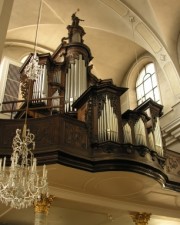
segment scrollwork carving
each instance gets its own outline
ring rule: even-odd
[[[175,171],[179,168],[180,170],[180,159],[175,157],[169,156],[167,159],[166,167],[167,171],[167,172],[171,173]],[[180,172],[179,170],[178,172]]]

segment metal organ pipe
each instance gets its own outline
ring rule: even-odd
[[[104,140],[107,140],[107,119],[106,114],[106,110],[105,106],[106,108],[106,103],[104,104],[103,115],[103,119],[102,124],[103,122],[103,127],[104,131],[103,129],[104,135]]]
[[[46,98],[48,94],[47,95],[48,91],[48,87],[47,72],[46,65],[43,65],[43,70],[42,74],[43,72],[42,76],[43,74],[42,78],[43,76],[42,81],[42,97],[45,98]],[[47,100],[44,100],[45,103],[47,103]]]
[[[153,134],[151,131],[148,135],[149,145],[150,149],[153,149],[151,150],[155,149],[154,140]]]
[[[111,105],[111,101],[107,96],[106,94],[105,102],[103,108],[101,112],[101,114],[98,119],[98,137],[99,141],[108,141],[106,140],[113,141],[118,141],[118,120],[117,116],[114,112],[113,108]]]
[[[154,133],[155,143],[155,149],[158,154],[162,156],[164,155],[163,150],[163,146],[161,134],[160,124],[159,117],[157,117],[157,121],[155,127]]]
[[[78,61],[79,60],[75,59],[75,63],[74,67],[75,65],[74,72],[74,98],[76,101],[78,94],[78,79],[79,81],[78,76],[78,70],[79,68]]]
[[[37,80],[34,81],[33,88],[33,93],[32,97],[33,99],[37,99],[37,101],[40,101],[41,98],[46,97],[47,91],[47,82],[46,78],[47,80],[46,69],[46,65],[40,65],[41,72],[37,79]]]
[[[146,136],[145,127],[143,120],[140,118],[136,123],[134,127],[135,133],[136,144],[141,145],[141,144],[147,146],[146,140]]]
[[[124,143],[131,143],[132,145],[132,134],[130,125],[127,123],[123,126],[124,139]]]
[[[70,81],[70,111],[72,111],[72,107],[71,107],[74,101],[74,65],[72,62],[71,66]]]
[[[85,65],[85,61],[83,60],[82,55],[79,55],[79,59],[75,59],[74,63],[71,63],[69,68],[68,69],[68,73],[66,73],[65,95],[65,103],[66,101],[65,108],[65,112],[72,111],[72,107],[71,106],[76,99],[87,89],[87,70]]]
[[[82,64],[82,92],[81,95],[87,88],[87,78],[86,69],[85,62],[83,59]]]
[[[79,55],[79,95],[77,96],[80,96],[82,92],[82,81],[83,77],[82,79],[83,76],[82,71],[83,67],[82,66],[82,55]]]
[[[70,80],[71,70],[72,69],[68,68],[68,73],[66,73],[66,83],[65,98],[65,112],[68,112],[69,111],[70,99]]]

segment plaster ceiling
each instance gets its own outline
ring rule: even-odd
[[[50,208],[48,217],[48,224],[54,225],[59,224],[68,225],[72,224],[77,225],[81,224],[92,225],[115,225],[119,224],[134,225],[130,215],[131,212],[146,212],[152,214],[149,225],[178,225],[180,222],[179,208],[180,210],[180,194],[172,191],[164,190],[161,185],[151,178],[139,174],[127,172],[116,172],[118,171],[92,173],[55,164],[48,166],[48,176],[49,180],[50,194],[55,196],[54,200]],[[34,212],[33,207],[20,210],[12,209],[3,205],[0,205],[0,224],[7,225],[30,225],[34,223]]]
[[[79,8],[80,10],[77,15],[84,20],[81,24],[86,32],[84,39],[85,44],[89,46],[94,57],[92,61],[94,74],[99,78],[113,78],[114,83],[121,85],[125,73],[127,73],[136,57],[148,52],[156,57],[156,50],[159,46],[166,49],[171,56],[175,65],[177,60],[176,47],[180,24],[180,0],[174,0],[77,0],[43,0],[42,12],[38,34],[38,50],[41,52],[53,52],[59,45],[62,37],[67,37],[67,32],[66,28],[71,22],[71,15]],[[148,225],[176,225],[180,224],[180,194],[167,190],[163,190],[159,183],[155,182],[153,179],[136,174],[121,172],[112,172],[91,174],[91,173],[70,168],[58,165],[48,165],[50,191],[55,197],[48,216],[48,224],[54,225],[58,224],[69,225],[117,225],[121,224],[128,225],[134,225],[129,215],[130,211],[148,212],[152,213],[151,219]],[[12,11],[4,49],[11,57],[15,56],[17,61],[33,50],[39,5],[39,1],[25,0],[15,0]],[[29,225],[34,223],[34,213],[32,208],[21,210],[15,210],[0,204],[0,224],[5,225]],[[138,35],[138,32],[133,33],[132,25],[129,18],[135,18],[135,24],[140,24],[139,29],[142,35]],[[158,41],[152,38],[146,40],[146,34],[152,34]],[[142,28],[147,30],[142,32]]]

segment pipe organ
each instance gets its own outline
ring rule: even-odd
[[[33,108],[39,107],[39,103],[43,103],[47,108],[45,115],[47,114],[47,110],[50,109],[50,116],[54,113],[66,114],[66,115],[81,121],[86,124],[88,131],[90,142],[94,145],[106,142],[112,142],[135,145],[142,145],[154,150],[161,156],[163,156],[163,152],[159,121],[158,119],[160,114],[161,109],[159,105],[155,105],[150,102],[150,107],[146,104],[133,110],[129,110],[122,115],[121,114],[120,96],[128,89],[126,88],[118,87],[114,85],[111,79],[103,80],[99,79],[91,73],[92,66],[89,65],[93,57],[92,56],[89,47],[84,44],[83,37],[85,33],[83,28],[79,24],[80,19],[73,13],[72,20],[72,24],[67,26],[68,33],[68,37],[63,37],[60,44],[53,54],[38,54],[41,73],[33,83],[30,92],[30,99],[32,99]],[[22,83],[26,81],[25,69],[30,61],[30,57],[21,68],[21,77]],[[43,111],[41,110],[39,117],[43,114]],[[37,111],[34,115],[38,115],[38,108]],[[151,110],[147,110],[148,106]],[[25,98],[27,94],[24,93]]]
[[[87,123],[92,142],[93,143],[99,143],[109,141],[116,142],[120,142],[123,140],[122,123],[120,113],[121,115],[120,108],[120,101],[119,97],[128,89],[124,88],[115,86],[112,82],[112,80],[104,80],[99,82],[95,85],[91,86],[73,103],[73,107],[77,109],[77,117],[80,121],[83,118],[82,113],[86,114],[85,115],[85,122]]]
[[[134,172],[138,172],[145,175],[150,174],[150,177],[157,176],[157,181],[162,181],[163,175],[163,167],[165,163],[164,152],[161,136],[159,117],[161,116],[162,106],[154,102],[150,99],[143,103],[135,109],[121,113],[121,97],[128,89],[114,85],[112,79],[101,80],[91,73],[92,65],[90,65],[92,57],[89,47],[85,45],[82,38],[85,33],[83,28],[79,24],[80,19],[73,13],[72,20],[72,24],[67,27],[68,31],[68,37],[62,38],[61,43],[52,55],[48,54],[37,54],[38,58],[38,68],[41,72],[34,81],[29,81],[26,72],[31,61],[31,55],[23,65],[21,69],[21,79],[22,95],[24,98],[24,103],[16,112],[15,119],[17,119],[17,123],[21,123],[27,106],[28,98],[30,102],[28,110],[28,116],[35,118],[28,121],[39,137],[37,141],[40,148],[39,156],[44,149],[43,155],[39,158],[44,160],[44,151],[47,157],[46,162],[60,163],[74,167],[91,171],[121,170]],[[5,130],[9,136],[13,133],[9,131],[9,124]],[[1,138],[4,144],[11,142],[4,142],[8,138]],[[167,176],[164,174],[164,181],[167,182]]]
[[[163,106],[158,104],[152,100],[150,99],[149,99],[135,109],[135,112],[139,111],[143,111],[149,117],[148,122],[144,123],[145,127],[146,127],[145,129],[147,133],[148,136],[147,137],[148,142],[147,145],[148,145],[150,149],[152,149],[158,153],[158,155],[162,156],[162,158],[164,154],[162,138],[159,119],[162,114],[162,112]]]

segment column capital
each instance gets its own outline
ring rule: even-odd
[[[51,205],[54,198],[54,196],[53,195],[47,196],[46,194],[42,194],[40,198],[35,202],[34,203],[34,207],[35,213],[41,213],[48,214],[48,211]]]
[[[131,216],[133,221],[135,224],[136,225],[148,225],[148,221],[150,220],[151,213],[147,213],[143,212],[144,213],[135,212],[130,213]]]

